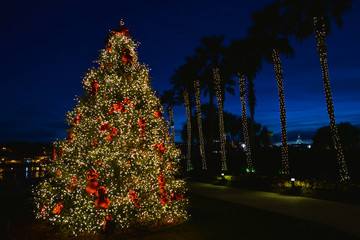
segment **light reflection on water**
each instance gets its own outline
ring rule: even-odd
[[[24,180],[29,180],[39,178],[41,178],[45,176],[45,172],[43,167],[37,166],[28,166],[26,167],[23,166],[19,167],[1,167],[0,170],[0,181],[3,180],[8,180],[10,179],[23,181]]]

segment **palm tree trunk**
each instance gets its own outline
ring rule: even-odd
[[[248,77],[248,102],[250,113],[250,146],[253,147],[255,146],[255,123],[254,119],[255,111],[256,100],[254,86],[254,82],[252,77]]]
[[[196,100],[196,106],[197,118],[199,134],[199,139],[200,153],[202,161],[202,169],[207,169],[206,163],[206,159],[205,152],[203,135],[202,124],[201,101],[200,103],[200,84],[199,80],[195,80],[197,81],[194,81],[194,85]]]
[[[246,157],[248,169],[248,172],[252,172],[254,171],[252,163],[251,154],[251,147],[249,139],[247,124],[247,119],[245,98],[246,94],[245,87],[245,76],[241,74],[239,74],[239,80],[240,96],[242,108],[242,116],[243,134],[245,145]]]
[[[280,59],[279,52],[277,49],[273,49],[272,53],[272,57],[278,88],[279,99],[280,107],[281,132],[282,144],[281,148],[282,150],[282,174],[289,175],[290,173],[289,167],[288,152],[287,138],[286,121],[286,114],[285,101],[283,83],[283,76],[282,65]]]
[[[334,146],[337,152],[337,158],[339,166],[340,173],[340,177],[342,181],[346,180],[350,180],[350,178],[344,157],[335,119],[333,103],[330,84],[330,80],[328,71],[327,56],[326,42],[325,37],[326,36],[325,29],[325,25],[322,18],[316,18],[315,16],[314,20],[315,32],[315,36],[317,43],[317,49],[321,65],[325,94],[326,98],[327,110],[330,122],[330,129],[332,134],[332,138],[334,143]]]
[[[183,94],[187,118],[187,171],[190,171],[191,169],[191,112],[189,96],[188,92],[185,88]]]
[[[215,67],[217,68],[213,68],[213,74],[215,85],[215,91],[217,99],[218,105],[219,124],[221,153],[221,170],[223,171],[227,171],[226,154],[226,137],[224,129],[223,109],[222,94],[220,83],[220,79],[219,68]]]
[[[175,138],[174,123],[174,118],[173,109],[171,105],[169,105],[167,109],[168,111],[168,113],[170,117],[171,137],[172,142],[175,142]]]
[[[209,113],[208,111],[209,117],[209,124],[210,128],[207,129],[211,129],[215,128],[215,116],[216,114],[213,107],[214,105],[214,96],[209,90]],[[214,135],[213,131],[207,131],[207,139],[206,143],[207,143],[208,156],[210,155],[211,157],[210,162],[214,157],[213,158],[214,140]]]

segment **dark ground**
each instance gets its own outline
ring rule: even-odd
[[[201,196],[194,193],[190,193],[190,212],[191,216],[190,220],[178,225],[161,229],[139,232],[122,236],[118,235],[112,235],[86,236],[74,238],[75,239],[140,239],[153,240],[184,239],[268,239],[337,239],[335,240],[360,239],[349,234],[320,224],[298,219],[280,214],[257,209],[230,202],[218,200]],[[26,239],[70,239],[67,235],[62,233],[57,229],[48,226],[43,222],[34,220],[32,213],[31,199],[29,192],[26,188],[20,189],[13,188],[12,190],[7,190],[2,189],[1,194],[0,206],[1,214],[1,230],[0,239],[17,239],[21,240]]]

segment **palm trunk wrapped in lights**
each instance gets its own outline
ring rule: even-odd
[[[195,80],[197,81],[194,81],[194,85],[196,100],[197,123],[198,122],[199,137],[200,153],[202,161],[202,169],[207,169],[206,162],[205,150],[204,143],[202,125],[202,115],[201,111],[200,92],[200,84],[199,80]]]
[[[282,67],[280,59],[279,52],[277,49],[273,49],[272,53],[272,57],[278,88],[279,99],[280,107],[281,132],[281,136],[282,144],[281,148],[282,152],[282,174],[286,175],[290,174],[289,166],[288,153],[287,134],[286,125],[286,114],[285,101],[283,83],[283,74]]]
[[[242,115],[243,135],[245,144],[245,148],[247,164],[249,172],[253,172],[254,171],[252,161],[251,154],[251,150],[247,125],[246,103],[245,100],[246,102],[245,95],[246,97],[245,82],[245,76],[241,74],[239,74],[239,80],[240,96],[242,108]]]
[[[256,100],[254,86],[254,80],[252,77],[248,77],[248,82],[247,86],[248,90],[248,97],[247,95],[249,109],[250,113],[250,129],[249,134],[250,142],[250,146],[254,146],[255,144],[255,123],[254,119],[255,111]]]
[[[335,148],[337,152],[337,158],[340,170],[340,177],[342,181],[346,180],[350,180],[350,178],[346,164],[337,128],[335,119],[333,103],[331,91],[329,74],[328,72],[327,55],[326,42],[325,38],[326,34],[325,29],[325,25],[322,17],[319,18],[315,17],[314,20],[315,32],[315,36],[317,43],[317,49],[321,65],[325,94],[326,98],[327,110],[330,122],[330,128]]]
[[[173,109],[171,105],[170,104],[167,108],[168,113],[170,117],[171,137],[172,142],[175,142],[175,138],[174,123],[174,118]]]
[[[184,88],[183,94],[185,106],[187,118],[187,171],[190,171],[191,169],[191,110],[190,105],[189,94],[187,90],[185,89]]]
[[[226,137],[224,129],[223,109],[222,93],[220,83],[220,79],[219,68],[215,67],[217,68],[213,68],[213,75],[215,83],[215,91],[217,99],[218,105],[219,124],[221,153],[221,170],[223,171],[227,171],[226,154]]]

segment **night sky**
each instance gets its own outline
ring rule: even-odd
[[[249,1],[230,0],[184,1],[65,1],[54,0],[40,1],[6,1],[2,0],[0,4],[0,24],[1,28],[0,43],[0,75],[1,79],[0,98],[1,115],[0,122],[0,142],[9,141],[52,141],[65,138],[65,131],[68,127],[65,121],[65,114],[76,105],[75,96],[84,94],[81,84],[82,76],[97,58],[105,38],[109,31],[117,27],[122,18],[133,38],[141,43],[138,49],[139,61],[147,64],[151,70],[153,90],[161,92],[170,89],[169,82],[174,70],[185,63],[184,57],[194,55],[194,49],[199,46],[201,37],[213,35],[226,35],[225,45],[232,40],[246,37],[248,28],[251,24],[250,13],[259,10],[272,1],[267,0]],[[296,52],[294,59],[287,59],[282,55],[289,141],[295,141],[299,132],[303,140],[311,139],[318,127],[329,125],[319,60],[317,56],[315,38],[309,38],[303,43],[292,42]],[[353,10],[344,16],[344,26],[340,29],[334,25],[332,35],[327,38],[329,70],[337,123],[347,122],[360,127],[360,51],[359,44],[360,4],[357,0],[353,5]],[[275,132],[274,140],[279,142],[280,124],[277,89],[273,67],[269,64],[264,64],[263,69],[255,80],[255,86],[257,101],[255,120]],[[241,111],[238,86],[235,86],[236,96],[226,95],[225,110],[240,115]],[[175,107],[175,125],[178,141],[180,131],[186,120],[184,107]]]

